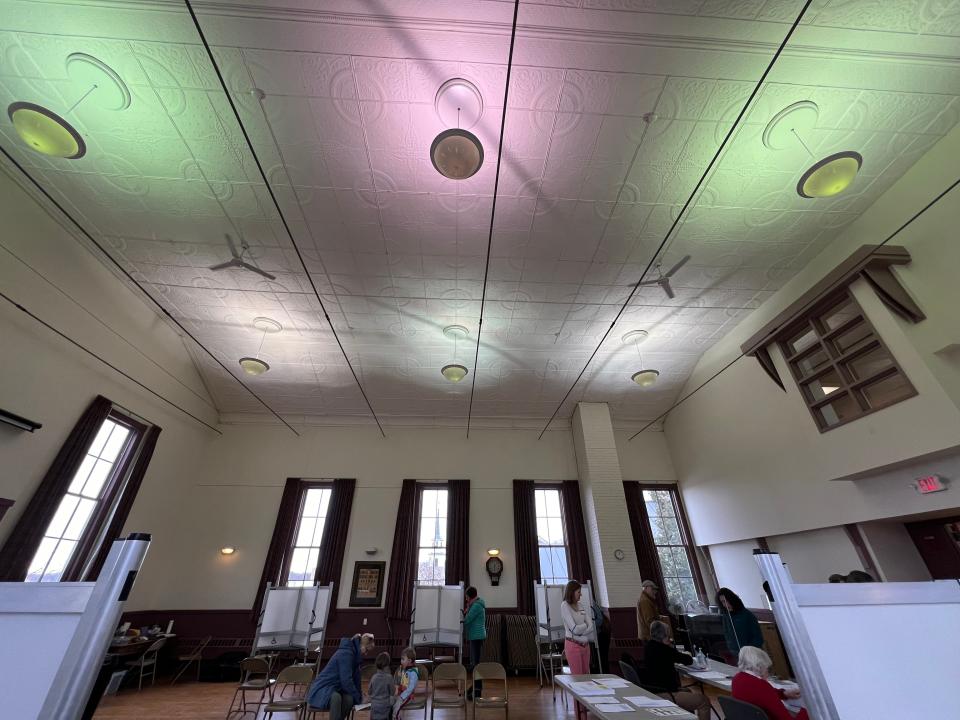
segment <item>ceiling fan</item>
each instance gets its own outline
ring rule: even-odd
[[[241,239],[241,251],[238,253],[235,245],[230,235],[226,233],[225,237],[232,255],[232,259],[226,262],[209,267],[208,269],[212,271],[217,271],[233,267],[245,269],[258,274],[270,280],[276,280],[275,276],[267,272],[244,260],[244,256],[248,253],[249,247],[245,240]]]
[[[685,255],[669,270],[665,273],[662,272],[662,264],[658,262],[657,267],[658,278],[640,282],[638,286],[646,286],[659,285],[666,295],[671,299],[675,298],[675,294],[671,286],[670,281],[671,277],[676,273],[691,259],[691,255]]]

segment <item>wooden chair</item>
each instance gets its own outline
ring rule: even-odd
[[[764,710],[752,704],[726,696],[719,696],[718,700],[726,720],[767,720],[768,716]]]
[[[279,674],[272,689],[270,700],[263,708],[265,718],[273,718],[274,712],[282,712],[287,713],[296,712],[298,717],[304,717],[307,704],[306,695],[308,689],[314,678],[313,665],[298,664],[285,667]],[[284,691],[290,686],[297,688],[303,688],[302,692],[296,694],[290,697],[284,697]],[[283,687],[278,697],[275,689]]]
[[[178,660],[182,665],[170,684],[174,684],[189,667],[195,661],[197,665],[197,680],[199,683],[202,658],[202,654],[207,645],[211,642],[213,636],[209,635],[199,641],[200,642],[193,650],[186,654],[178,656]]]
[[[459,663],[445,663],[436,667],[433,674],[431,689],[431,699],[430,716],[432,720],[435,708],[463,708],[466,717],[466,702],[463,692],[467,679],[466,667]],[[456,684],[457,692],[455,696],[444,694],[438,694],[438,683],[451,682]]]
[[[475,665],[473,672],[473,685],[479,680],[484,681],[484,693],[482,697],[478,697],[474,691],[473,716],[475,720],[478,708],[484,709],[493,708],[502,708],[505,713],[505,718],[509,718],[508,701],[508,688],[506,671],[500,663],[492,662],[485,662]],[[503,696],[490,695],[490,685],[489,681],[503,681]]]
[[[145,676],[150,676],[151,680],[151,685],[155,684],[157,664],[157,657],[160,650],[166,643],[166,638],[160,638],[151,644],[140,658],[129,664],[128,668],[135,671],[139,668],[139,673],[138,690],[142,689],[142,683]]]
[[[246,692],[259,692],[258,700],[253,704],[258,708],[264,704],[264,698],[269,692],[271,697],[274,680],[270,678],[270,664],[265,657],[249,657],[240,662],[241,679],[236,689],[226,716],[228,720],[235,713],[245,714],[250,713],[257,715],[258,710],[248,710]],[[239,702],[235,710],[234,707],[239,695]]]

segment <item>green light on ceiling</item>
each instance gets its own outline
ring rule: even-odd
[[[25,144],[35,151],[49,156],[70,159],[77,159],[83,157],[86,151],[85,143],[77,131],[65,120],[55,113],[41,106],[26,102],[14,102],[8,108],[8,115],[18,135]]]

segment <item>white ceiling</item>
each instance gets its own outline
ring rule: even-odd
[[[349,1],[263,0],[228,4],[196,3],[200,19],[314,282],[373,407],[387,421],[464,421],[475,374],[474,417],[547,420],[586,362],[706,167],[802,4],[799,0],[577,0],[522,3],[510,88],[479,357],[474,365],[513,5],[512,1],[414,0]],[[132,104],[121,113],[101,109],[94,94],[67,115],[88,142],[88,155],[77,161],[48,159],[24,149],[3,113],[0,141],[225,365],[258,351],[262,335],[251,326],[255,316],[274,317],[285,329],[265,338],[261,353],[273,369],[246,382],[284,416],[370,417],[182,4],[166,1],[49,3],[0,0],[0,99],[34,101],[63,114],[86,91],[67,78],[64,61],[71,52],[88,52],[112,66],[131,88]],[[638,291],[558,416],[569,417],[577,400],[608,402],[617,422],[649,421],[670,406],[702,352],[803,267],[959,120],[960,101],[960,3],[943,0],[816,0],[666,251],[664,268],[688,253],[693,259],[674,277],[675,301],[655,287]],[[761,129],[775,112],[801,98],[819,103],[820,123],[805,139],[816,157],[851,148],[864,156],[864,167],[851,190],[834,200],[802,200],[793,189],[811,159],[801,147],[773,153],[760,142]],[[432,104],[438,86],[451,77],[466,77],[480,88],[486,108],[475,129],[487,155],[481,171],[465,182],[446,181],[431,167],[427,149],[442,125]],[[218,409],[224,413],[262,413],[260,405],[200,352],[193,353]],[[229,259],[224,232],[246,238],[260,267],[277,275],[275,283],[238,269],[211,273],[205,267]],[[452,386],[438,371],[455,360],[471,368],[467,381]],[[628,380],[642,366],[661,370],[657,386],[643,390]],[[651,332],[641,354],[619,338],[633,328]],[[440,331],[454,322],[470,329],[470,339],[455,346]],[[264,91],[263,112],[249,90]]]

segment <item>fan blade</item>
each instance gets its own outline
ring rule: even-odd
[[[239,266],[256,273],[268,279],[272,280],[276,280],[275,276],[251,264],[244,262],[240,262]]]
[[[673,299],[675,298],[675,294],[670,284],[668,277],[663,277],[659,282],[660,286],[668,297],[668,298]]]
[[[238,262],[236,258],[232,259],[232,260],[216,265],[207,268],[212,271],[217,271],[229,268],[238,266]]]
[[[691,255],[686,255],[678,261],[668,272],[663,275],[663,277],[668,278],[672,276],[680,269],[691,259]]]
[[[239,259],[241,257],[238,253],[235,245],[230,235],[225,233],[225,237],[229,247],[231,254],[235,259]]]

